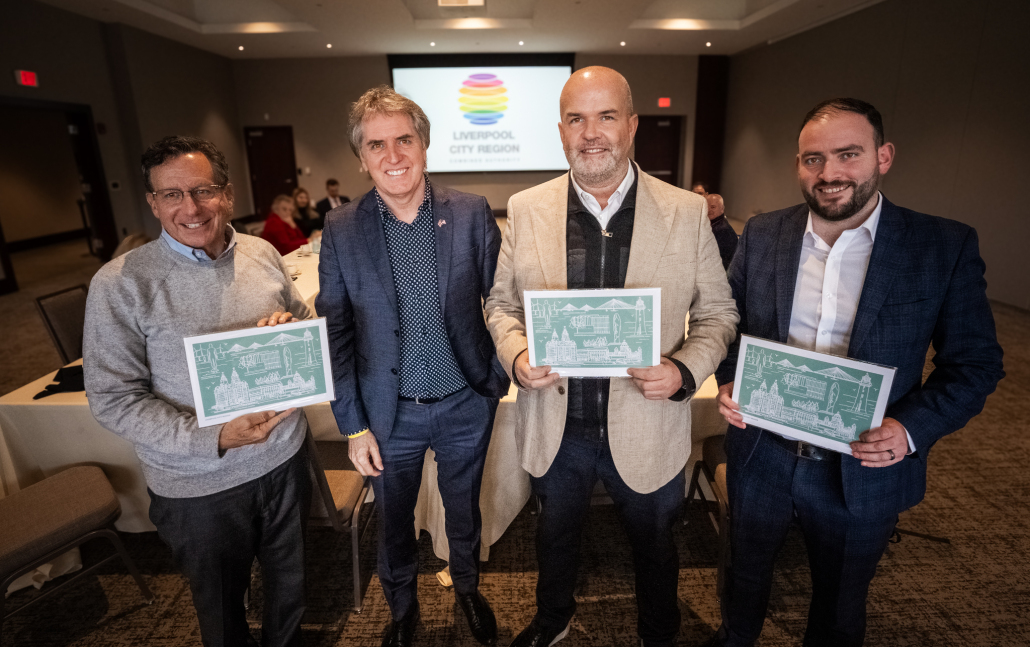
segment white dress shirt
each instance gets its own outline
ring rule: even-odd
[[[803,241],[796,282],[787,344],[796,347],[846,357],[873,246],[883,202],[882,194],[878,194],[877,204],[871,215],[857,228],[844,231],[831,247],[813,231],[813,216],[810,210]],[[910,452],[914,450],[914,443],[906,430]]]
[[[340,197],[327,196],[331,208],[339,207],[343,203]]]
[[[570,170],[570,177],[575,191],[584,206],[598,221],[602,229],[605,229],[612,216],[619,210],[626,195],[632,186],[635,178],[633,163],[629,162],[629,168],[623,181],[608,200],[607,205],[602,209],[599,203],[595,197],[580,187],[576,181],[572,172]]]
[[[871,215],[857,228],[844,231],[832,247],[820,238],[813,230],[813,216],[810,211],[804,236],[795,288],[787,343],[795,347],[842,356],[846,356],[873,245],[882,205],[882,196],[878,196],[878,203]]]

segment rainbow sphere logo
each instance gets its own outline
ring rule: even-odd
[[[503,81],[495,75],[483,73],[470,75],[463,83],[460,92],[459,104],[464,117],[473,125],[491,125],[496,123],[502,118],[507,107],[508,98],[506,94],[507,90],[503,85]]]

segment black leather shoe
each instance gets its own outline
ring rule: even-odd
[[[497,640],[497,627],[495,617],[487,601],[478,590],[471,594],[455,594],[457,603],[466,616],[471,633],[478,642],[484,645],[495,645]]]
[[[723,647],[727,644],[720,630],[720,633],[718,633],[702,644],[700,647]]]
[[[546,629],[540,626],[535,618],[530,625],[516,637],[509,647],[549,647],[564,639],[568,635],[569,629],[568,624],[564,629],[556,631]]]
[[[410,647],[413,643],[413,638],[419,622],[420,614],[418,608],[400,621],[391,621],[386,633],[381,644],[384,647]]]

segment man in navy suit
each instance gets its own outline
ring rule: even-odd
[[[967,225],[894,206],[879,192],[880,180],[893,163],[894,145],[884,142],[882,118],[873,106],[855,99],[835,99],[818,104],[803,120],[796,165],[805,204],[754,217],[747,223],[728,275],[740,315],[739,333],[897,368],[882,426],[863,432],[845,455],[746,424],[731,398],[738,345],[734,345],[717,373],[720,411],[731,425],[725,441],[730,512],[730,556],[723,599],[723,624],[709,645],[751,646],[761,633],[769,598],[774,561],[793,519],[799,521],[809,554],[814,589],[803,645],[843,647],[863,644],[867,590],[901,512],[919,503],[925,494],[928,453],[938,439],[963,427],[977,413],[1004,374],[975,231]],[[934,369],[924,384],[922,377],[927,347],[932,345]]]
[[[483,469],[497,404],[510,386],[484,322],[482,302],[492,287],[501,235],[486,199],[431,184],[425,172],[430,123],[420,108],[385,85],[366,92],[354,105],[349,124],[350,145],[375,183],[373,191],[330,212],[323,233],[319,269],[320,293],[316,300],[317,313],[326,317],[336,397],[332,407],[339,428],[349,439],[349,456],[360,474],[372,477],[379,520],[378,571],[393,618],[382,644],[388,647],[410,645],[420,616],[416,593],[418,558],[413,517],[427,448],[434,449],[450,547],[449,564],[457,600],[477,641],[487,645],[496,642],[496,623],[490,607],[478,590],[478,561],[481,534],[480,493]]]
[[[348,197],[339,195],[339,181],[333,178],[326,180],[326,190],[327,196],[316,203],[316,209],[323,223],[328,212],[350,201]]]

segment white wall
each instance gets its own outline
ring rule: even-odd
[[[1030,274],[1022,260],[1030,240],[1030,210],[1022,191],[1030,171],[1026,151],[1030,149],[1030,90],[1030,42],[1025,33],[1030,23],[1030,4],[1022,0],[888,0],[870,8],[770,46],[731,58],[723,189],[728,214],[742,219],[802,202],[793,165],[800,122],[806,112],[821,99],[851,95],[873,103],[883,113],[887,138],[898,147],[894,167],[884,179],[883,191],[895,204],[965,222],[977,228],[987,271],[989,297],[1030,309]]]

